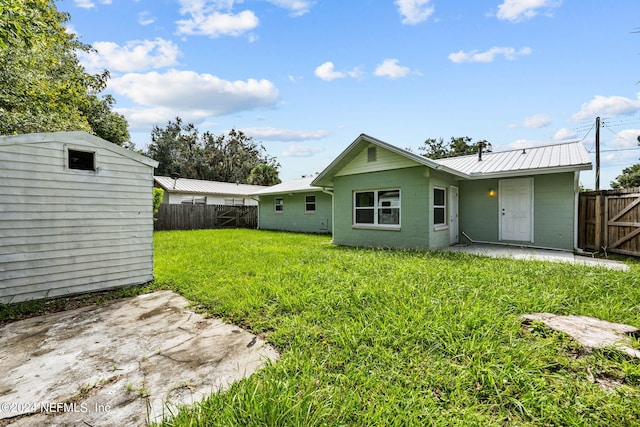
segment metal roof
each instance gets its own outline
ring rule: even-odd
[[[167,192],[198,194],[240,195],[245,196],[253,195],[256,191],[269,187],[255,185],[231,183],[225,182],[211,181],[180,178],[174,181],[172,177],[158,176],[154,176],[155,182]]]
[[[312,176],[293,180],[285,182],[269,187],[257,191],[252,195],[263,195],[287,193],[308,192],[315,191],[319,191],[323,190],[319,187],[312,186],[311,183],[316,177]]]
[[[481,162],[477,154],[465,156],[446,158],[435,160],[438,164],[457,170],[472,179],[502,176],[511,176],[515,175],[549,173],[567,171],[588,170],[592,167],[589,154],[580,142],[571,142],[560,144],[535,147],[507,151],[483,153]]]

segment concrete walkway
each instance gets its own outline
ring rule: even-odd
[[[568,251],[531,248],[516,246],[481,244],[461,244],[449,247],[448,251],[459,252],[463,252],[476,255],[492,257],[504,257],[518,259],[555,262],[562,262],[581,265],[602,267],[616,270],[625,271],[629,271],[629,266],[619,261],[591,257],[578,255]]]
[[[269,361],[278,360],[278,352],[255,335],[215,318],[206,318],[188,309],[189,301],[170,291],[162,291],[116,301],[102,306],[92,306],[30,318],[0,326],[0,426],[137,426],[161,420],[163,416],[176,412],[178,407],[200,401],[214,392],[226,389],[231,383],[251,375]]]

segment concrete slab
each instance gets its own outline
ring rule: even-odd
[[[478,255],[492,257],[504,257],[518,259],[542,261],[555,262],[564,262],[574,264],[592,266],[598,266],[610,269],[625,271],[629,271],[629,266],[621,262],[612,260],[595,258],[586,256],[575,255],[573,252],[558,250],[544,249],[505,245],[475,244],[461,244],[452,246],[448,248],[449,251],[462,252]]]
[[[144,425],[176,410],[178,406],[197,402],[214,392],[225,389],[233,382],[250,375],[267,363],[279,359],[277,351],[255,335],[217,319],[207,319],[188,309],[189,301],[170,291],[163,291],[117,301],[104,306],[92,306],[13,322],[0,327],[0,426],[125,425]]]

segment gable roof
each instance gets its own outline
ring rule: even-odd
[[[174,179],[170,177],[160,176],[154,176],[154,181],[167,192],[172,193],[204,194],[215,195],[233,195],[250,196],[258,190],[268,187],[263,186],[213,181],[200,180],[183,178]]]
[[[109,141],[103,139],[84,131],[71,131],[67,132],[58,132],[36,133],[0,136],[0,144],[32,144],[52,142],[69,143],[87,143],[103,149],[108,150],[138,162],[154,168],[158,166],[158,162],[155,160],[119,146]]]
[[[266,195],[288,193],[294,193],[307,192],[322,191],[322,188],[311,185],[311,184],[315,177],[306,177],[285,182],[256,191],[253,195]]]
[[[413,161],[418,165],[423,165],[433,169],[449,173],[462,179],[479,179],[552,173],[585,170],[589,170],[593,167],[588,153],[581,142],[574,142],[498,152],[483,153],[481,162],[476,155],[472,155],[433,160],[397,147],[362,133],[355,141],[351,144],[328,166],[312,181],[311,185],[322,187],[332,187],[334,176],[350,162],[365,148],[371,143]]]
[[[460,156],[435,160],[438,164],[457,170],[473,179],[497,177],[551,173],[581,170],[590,170],[592,166],[589,154],[579,141],[559,144],[497,152],[482,153],[482,161],[479,161],[477,155]]]
[[[312,185],[320,187],[332,186],[333,177],[350,162],[364,149],[371,144],[378,146],[415,162],[416,166],[423,165],[435,169],[442,170],[457,176],[463,177],[464,175],[455,170],[443,165],[441,165],[430,159],[420,155],[415,154],[375,138],[363,133],[356,138],[343,152],[312,181]]]

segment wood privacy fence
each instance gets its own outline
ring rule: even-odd
[[[611,253],[617,253],[640,257],[640,188],[584,192],[579,195],[578,247],[582,249],[598,252],[603,251]]]
[[[226,228],[257,228],[257,206],[237,206],[213,205],[161,204],[156,215],[156,220],[154,224],[154,230],[180,230],[203,229]]]

